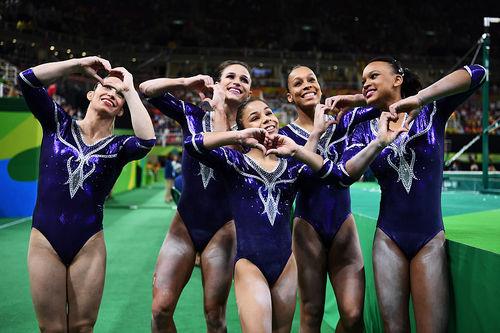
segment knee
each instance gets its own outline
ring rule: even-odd
[[[53,322],[55,323],[45,324],[39,323],[39,329],[41,333],[65,333],[66,331],[66,325],[61,323],[62,324],[57,323]]]
[[[69,328],[68,332],[71,333],[86,333],[93,332],[93,329],[95,324],[95,320],[83,320],[73,323],[69,322]]]
[[[174,312],[176,304],[174,300],[170,297],[156,295],[153,297],[152,310],[152,315],[153,321],[163,321],[173,317]]]
[[[324,313],[324,306],[325,305],[311,302],[303,302],[302,305],[302,319],[307,325],[308,326],[321,326],[322,321]]]
[[[208,331],[225,331],[226,326],[225,319],[225,307],[216,305],[209,305],[204,307],[205,317]]]
[[[362,308],[358,307],[354,307],[343,312],[340,318],[340,322],[345,331],[352,332],[362,332],[364,324],[363,319],[363,312]]]

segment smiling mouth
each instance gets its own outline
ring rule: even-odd
[[[366,91],[365,92],[364,94],[365,98],[369,98],[372,97],[376,90],[374,89],[370,89]]]
[[[236,95],[240,95],[242,93],[240,89],[233,87],[229,88],[228,91],[230,91],[232,93]]]
[[[317,94],[315,93],[317,92],[308,92],[304,94],[300,97],[307,99],[310,99],[315,98]]]
[[[115,103],[110,99],[106,98],[101,98],[101,101],[106,105],[110,107],[115,107]]]
[[[274,125],[269,125],[263,128],[269,133],[273,133],[276,129],[276,126]]]

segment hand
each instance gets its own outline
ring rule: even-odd
[[[400,133],[409,131],[406,128],[402,127],[394,131],[390,129],[389,122],[397,122],[399,116],[395,116],[388,112],[382,112],[380,118],[379,118],[377,139],[381,147],[385,147],[392,143]]]
[[[197,91],[202,101],[212,94],[213,90],[212,86],[214,85],[214,81],[210,76],[206,75],[198,75],[186,78],[184,82],[186,87],[193,90]]]
[[[133,91],[135,90],[133,81],[133,77],[131,73],[127,71],[124,67],[115,67],[117,68],[113,68],[109,71],[109,75],[112,76],[116,77],[123,81],[123,85],[119,88],[124,92]]]
[[[389,106],[389,111],[393,116],[397,116],[398,113],[408,113],[408,116],[403,126],[409,131],[409,123],[417,117],[420,112],[422,108],[422,101],[416,96],[418,95],[414,95],[403,99]]]
[[[356,94],[354,95],[338,95],[330,97],[325,100],[325,105],[329,108],[333,110],[338,110],[336,118],[335,123],[339,123],[344,115],[351,109],[355,107],[362,106],[366,105],[366,101],[362,94]]]
[[[215,84],[207,86],[207,89],[211,89],[213,93],[211,98],[207,97],[203,97],[203,101],[207,101],[215,111],[224,111],[225,92],[218,82]],[[202,95],[202,93],[200,93],[200,98]]]
[[[103,85],[103,78],[98,75],[98,71],[103,70],[107,72],[111,72],[111,66],[108,60],[96,56],[88,57],[77,59],[78,64],[80,68],[80,72],[85,75],[87,75],[95,79]]]
[[[268,142],[266,155],[274,154],[279,157],[285,157],[294,156],[297,151],[299,147],[293,140],[283,135],[276,134],[269,137],[270,141]]]
[[[243,130],[238,131],[238,143],[245,147],[252,148],[256,148],[260,150],[266,155],[266,145],[269,145],[269,139],[268,134],[266,130],[261,128],[248,128]]]
[[[314,122],[314,126],[313,131],[321,135],[325,132],[327,128],[337,122],[333,119],[329,119],[329,117],[325,117],[325,112],[326,112],[332,109],[322,104],[318,104],[315,108]]]

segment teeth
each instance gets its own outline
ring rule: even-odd
[[[304,95],[304,98],[314,97],[316,94],[312,92],[310,93],[308,93]]]
[[[239,94],[241,93],[240,90],[239,90],[235,88],[230,88],[229,91]]]

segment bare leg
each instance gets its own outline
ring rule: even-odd
[[[68,286],[68,320],[69,332],[92,332],[96,321],[104,287],[106,260],[106,250],[104,240],[103,232],[100,231],[88,240],[79,252],[70,266],[68,270],[68,276],[67,280]]]
[[[59,257],[43,234],[36,229],[32,228],[29,245],[28,256],[28,267],[31,293],[39,327],[41,332],[67,332],[67,323],[66,304],[67,300],[66,289],[66,279],[67,271],[66,267],[61,261]]]
[[[300,300],[300,332],[306,333],[311,332],[320,332],[321,325],[324,311],[326,284],[327,260],[327,255],[326,250],[321,241],[318,234],[310,224],[301,218],[295,218],[294,222],[293,239],[292,247],[298,270],[298,281]]]
[[[376,289],[380,311],[384,325],[384,329],[386,333],[399,332],[410,332],[409,313],[409,298],[410,290],[409,263],[405,256],[399,248],[387,235],[377,228],[374,241],[373,252],[373,263]]]
[[[291,328],[296,304],[297,286],[297,267],[294,256],[292,253],[283,271],[278,279],[271,288],[272,310],[272,328],[274,333],[283,333],[290,332]]]
[[[336,328],[336,332],[363,332],[364,323],[363,318],[364,295],[365,287],[364,264],[355,222],[353,217],[350,214],[334,238],[332,245],[329,252],[329,274],[336,298],[340,315],[340,319]]]
[[[226,224],[215,234],[201,254],[201,266],[204,291],[204,307],[207,326],[207,332],[226,332],[227,330],[225,317],[226,313],[226,305],[232,281],[236,248],[236,238],[234,222],[232,221]]]
[[[165,202],[170,202],[173,200],[171,192],[172,191],[173,183],[173,179],[169,178],[165,179]]]
[[[429,242],[422,248],[412,260],[410,265],[411,285],[411,291],[417,328],[418,332],[447,332],[449,302],[447,257],[446,257],[444,232],[440,232]]]
[[[153,279],[152,329],[152,332],[176,332],[173,316],[174,311],[181,293],[192,273],[196,253],[189,234],[177,211],[159,253]]]
[[[239,259],[235,266],[235,291],[240,321],[243,333],[271,333],[272,329],[272,306],[271,293],[269,287],[265,278],[261,271],[252,263],[245,259]]]

